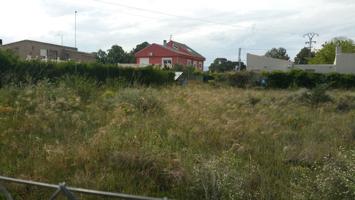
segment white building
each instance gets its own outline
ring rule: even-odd
[[[282,71],[288,71],[294,69],[299,69],[312,72],[321,73],[329,73],[333,72],[345,74],[355,74],[355,53],[342,53],[341,48],[337,46],[336,52],[336,56],[334,64],[326,64],[308,65],[304,65],[294,64],[293,62],[279,59],[276,59],[264,56],[260,56],[251,54],[247,54],[247,70],[252,71],[266,71],[268,72],[277,70]]]

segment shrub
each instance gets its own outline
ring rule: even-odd
[[[229,85],[238,87],[243,88],[253,86],[255,86],[257,81],[256,80],[256,74],[251,72],[235,72],[237,73],[232,73],[228,74],[228,81]]]
[[[275,88],[280,88],[285,89],[290,87],[293,83],[293,79],[291,74],[285,72],[277,71],[273,71],[275,72],[266,73],[262,74],[267,77],[268,81],[268,87]]]
[[[213,75],[207,72],[203,72],[205,73],[202,73],[203,78],[203,82],[208,83],[210,81],[214,80],[215,79]]]
[[[11,79],[7,78],[5,83],[3,79],[3,84],[6,84],[15,80],[18,84],[22,83],[26,83],[29,76],[34,83],[44,79],[48,79],[52,81],[64,76],[75,75],[90,78],[96,80],[99,84],[104,83],[109,79],[117,80],[117,79],[126,81],[130,85],[134,84],[149,85],[162,85],[172,83],[174,82],[174,73],[172,72],[155,69],[151,67],[141,68],[122,68],[115,65],[107,65],[96,63],[81,63],[67,62],[63,63],[43,62],[37,60],[27,61],[20,61],[16,62],[8,59],[3,61],[2,57],[4,57],[3,53],[0,54],[0,74],[11,78]]]
[[[322,75],[321,74],[311,73],[301,70],[294,70],[289,73],[291,77],[293,80],[293,86],[298,87],[313,88],[317,85],[323,83],[322,78],[321,79]]]
[[[330,96],[326,93],[328,86],[323,84],[324,85],[319,85],[314,88],[311,90],[304,92],[302,98],[305,102],[310,104],[313,105],[319,105],[317,104],[328,102],[332,100]]]
[[[260,75],[256,73],[243,71],[242,72],[238,72],[218,73],[204,73],[202,74],[204,83],[205,82],[209,82],[207,83],[214,82],[215,84],[220,83],[225,84],[230,86],[243,88],[250,87],[258,85],[258,80],[260,79]]]
[[[262,100],[260,98],[252,96],[249,96],[248,99],[248,103],[253,106],[254,106],[260,102]]]
[[[118,99],[125,112],[129,113],[133,112],[138,111],[141,113],[157,113],[161,111],[162,111],[162,107],[161,103],[156,97],[157,94],[151,90],[127,89],[129,90],[124,90],[119,93]]]
[[[97,90],[98,85],[95,79],[85,77],[77,76],[66,76],[62,78],[62,82],[61,80],[60,83],[64,83],[66,87],[67,87],[75,89],[77,95],[80,96],[81,100],[85,101],[86,102],[90,100],[91,98],[96,96]]]
[[[354,180],[355,168],[355,163],[353,162],[355,158],[355,151],[351,149],[348,153],[341,146],[338,154],[332,158],[326,161],[324,165],[319,167],[320,174],[316,178],[315,182],[320,183],[316,186],[316,190],[320,192],[319,193],[320,199],[354,199],[355,195],[355,184]]]

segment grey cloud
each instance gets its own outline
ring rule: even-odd
[[[323,5],[309,9],[289,8],[285,10],[276,9],[245,11],[240,8],[233,12],[222,12],[211,9],[197,9],[186,18],[169,16],[115,7],[79,4],[74,1],[69,6],[61,1],[52,1],[44,0],[43,5],[50,17],[71,15],[74,9],[80,9],[78,29],[78,42],[82,50],[91,51],[108,48],[115,43],[122,46],[128,51],[137,44],[144,41],[161,43],[162,39],[167,39],[171,33],[177,38],[185,38],[182,42],[186,43],[206,56],[209,64],[214,58],[222,56],[232,59],[236,59],[238,47],[253,49],[266,49],[283,46],[287,48],[292,58],[304,45],[303,33],[314,31],[322,34],[318,41],[323,41],[339,35],[354,36],[354,30],[355,4],[352,0],[342,0],[338,1],[322,0]],[[205,33],[200,33],[199,30],[210,30]],[[252,51],[261,55],[264,51]],[[71,35],[71,31],[66,29],[66,34]],[[140,19],[132,22],[130,18]],[[194,20],[190,18],[198,18],[203,20]],[[118,20],[115,24],[115,16]],[[209,20],[216,23],[208,23]],[[179,12],[174,10],[174,14]],[[195,35],[196,31],[200,34]]]

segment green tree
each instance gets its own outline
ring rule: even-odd
[[[6,68],[14,65],[19,61],[19,57],[11,50],[6,50],[0,49],[0,71],[1,73],[1,69],[5,69]]]
[[[129,63],[136,63],[136,61],[135,54],[141,50],[149,46],[150,44],[147,42],[143,42],[143,43],[136,45],[136,47],[132,49],[128,55],[129,59],[128,57]]]
[[[127,63],[129,62],[129,58],[127,53],[124,51],[122,47],[117,45],[113,45],[108,51],[107,56],[107,63],[114,64],[123,63]]]
[[[239,62],[236,62],[230,61],[225,58],[216,58],[212,64],[210,65],[209,70],[212,72],[224,72],[236,70],[237,66],[239,66]],[[242,61],[241,66],[242,67],[240,68],[245,69],[245,65]]]
[[[118,45],[114,45],[109,49],[106,51],[101,50],[101,49],[97,52],[95,53],[97,62],[100,63],[106,64],[129,63],[136,63],[135,53],[136,53],[141,50],[150,45],[148,42],[143,42],[143,43],[136,45],[136,47],[132,49],[129,53],[124,51],[122,47]]]
[[[295,59],[295,63],[298,64],[308,64],[309,61],[314,57],[315,57],[315,52],[311,51],[309,48],[305,47],[304,48],[300,50],[300,52],[296,55]]]
[[[98,63],[103,63],[103,64],[107,63],[107,53],[104,51],[100,49],[96,54],[95,52],[96,59]]]
[[[131,52],[133,55],[143,49],[149,46],[150,44],[147,42],[143,42],[143,43],[136,45],[136,47],[131,50]]]
[[[287,53],[286,49],[282,47],[278,48],[273,48],[270,50],[266,52],[265,56],[278,59],[289,60],[290,58]]]
[[[355,53],[355,50],[354,41],[350,39],[341,37],[337,37],[339,38],[335,38],[330,41],[323,44],[321,49],[317,52],[316,53],[314,58],[310,60],[309,64],[333,64],[335,59],[335,54],[336,48],[337,46],[341,47],[343,53]]]

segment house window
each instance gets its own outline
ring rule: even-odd
[[[54,50],[49,50],[48,54],[48,58],[51,60],[57,60],[58,56],[58,52]]]
[[[139,58],[139,64],[141,64],[148,65],[149,63],[149,58]]]
[[[187,60],[187,65],[190,66],[192,65],[192,60]]]
[[[203,67],[203,63],[201,61],[198,63],[198,67],[201,68]]]
[[[197,61],[193,61],[193,66],[196,67],[197,65]]]
[[[40,59],[47,59],[47,49],[40,49]]]
[[[172,68],[172,58],[162,58],[162,67],[165,68]]]

